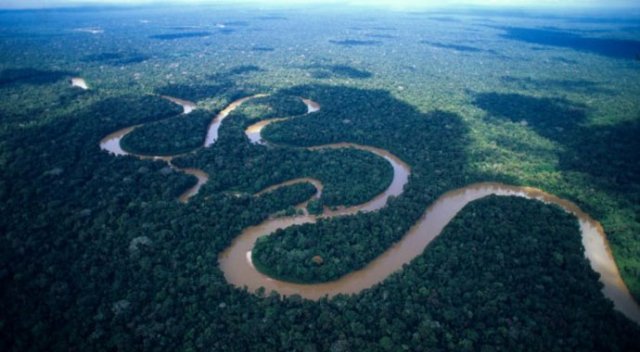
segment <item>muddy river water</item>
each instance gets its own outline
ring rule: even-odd
[[[346,275],[335,281],[317,284],[298,284],[276,280],[257,271],[251,261],[251,251],[257,238],[271,233],[278,229],[300,224],[315,222],[318,217],[308,215],[291,217],[270,219],[256,226],[246,228],[219,257],[220,266],[228,281],[238,287],[247,287],[251,292],[263,286],[267,292],[274,290],[284,295],[297,294],[306,298],[315,300],[325,296],[332,296],[343,293],[348,294],[357,293],[381,282],[395,272],[401,270],[402,266],[423,253],[428,244],[436,238],[459,211],[470,202],[490,195],[507,196],[518,196],[558,205],[578,218],[585,255],[588,259],[593,270],[600,274],[600,280],[604,285],[602,290],[604,295],[613,301],[615,308],[640,324],[640,310],[623,281],[616,265],[601,225],[571,202],[557,197],[535,188],[511,186],[497,183],[477,183],[444,194],[426,210],[420,220],[406,233],[402,239],[362,269]],[[348,212],[365,211],[374,211],[377,207],[358,209],[354,207]],[[319,217],[334,216],[325,214]]]
[[[181,169],[172,164],[172,159],[176,156],[144,155],[131,153],[123,149],[120,143],[123,138],[134,130],[143,125],[136,125],[127,127],[114,132],[104,137],[100,142],[100,148],[116,156],[122,156],[131,155],[143,159],[163,160],[173,169],[196,177],[197,181],[196,184],[188,189],[179,196],[179,201],[185,203],[198,192],[203,185],[208,181],[208,175],[203,171],[198,169],[190,168]],[[183,115],[187,116],[191,112],[196,109],[196,104],[192,102],[168,96],[161,96],[166,99],[183,107]]]
[[[70,79],[70,83],[72,87],[77,87],[82,89],[85,90],[89,89],[88,85],[85,79],[80,77],[74,77]]]
[[[598,272],[603,286],[602,293],[613,302],[616,309],[635,322],[640,323],[640,309],[622,279],[614,259],[602,226],[573,203],[535,188],[513,186],[497,183],[478,183],[445,193],[428,207],[419,221],[395,244],[360,270],[348,274],[334,281],[316,284],[300,284],[276,280],[261,273],[252,264],[251,252],[257,238],[268,235],[276,230],[307,223],[314,223],[320,218],[351,215],[360,212],[375,211],[385,206],[389,198],[401,194],[411,172],[409,165],[387,151],[377,148],[349,143],[340,143],[309,148],[313,150],[328,148],[353,148],[371,152],[387,160],[393,168],[393,180],[384,192],[364,204],[332,210],[326,208],[322,214],[315,216],[307,214],[268,219],[260,224],[246,228],[233,240],[232,244],[219,255],[219,265],[229,283],[241,288],[245,287],[252,292],[263,286],[266,292],[276,291],[285,296],[296,294],[308,299],[316,300],[322,297],[340,294],[354,294],[381,282],[422,253],[461,209],[470,202],[490,195],[523,197],[557,205],[577,217],[586,257],[594,271]],[[120,148],[120,140],[138,126],[131,126],[115,132],[102,139],[99,147],[115,155],[133,155],[143,159],[162,159],[175,169],[198,177],[198,183],[180,196],[179,201],[187,202],[207,180],[207,174],[197,169],[179,169],[171,164],[172,156],[134,155]],[[256,95],[235,101],[213,118],[203,145],[207,148],[216,142],[220,125],[230,112],[246,101],[263,95]],[[265,125],[289,119],[285,117],[261,121],[247,128],[245,132],[251,142],[257,144],[268,144],[259,135]],[[284,186],[302,182],[309,182],[317,188],[316,198],[320,196],[322,189],[320,181],[309,178],[301,178],[272,186],[256,194],[258,196]],[[195,108],[195,104],[171,97],[163,97],[185,107],[183,113],[187,114]],[[317,103],[303,98],[310,114],[321,108]],[[303,210],[306,202],[297,207]]]

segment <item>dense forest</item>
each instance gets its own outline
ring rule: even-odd
[[[295,96],[283,94],[272,94],[265,97],[258,97],[247,102],[231,113],[231,116],[238,114],[239,115],[243,115],[250,120],[260,120],[274,118],[295,117],[303,114],[307,112],[307,107],[303,102],[299,96]]]
[[[322,196],[308,204],[309,212],[364,203],[387,189],[394,174],[387,160],[358,148],[307,149],[312,146],[349,142],[388,150],[412,167],[405,190],[379,211],[333,218],[280,230],[259,240],[251,256],[260,271],[294,282],[326,282],[360,269],[398,241],[441,194],[477,182],[494,181],[540,188],[574,202],[603,225],[622,276],[638,302],[640,294],[639,100],[637,17],[620,23],[607,18],[543,16],[495,13],[337,12],[319,8],[313,17],[306,11],[144,7],[128,9],[25,11],[0,11],[0,351],[173,351],[177,350],[412,351],[632,351],[640,345],[640,327],[614,308],[585,257],[576,218],[555,206],[517,197],[492,196],[469,203],[422,254],[380,283],[357,294],[312,300],[258,290],[254,293],[229,284],[219,266],[219,256],[244,229],[273,217],[295,215],[295,206],[312,198],[317,189],[305,181],[255,195],[268,187],[301,177],[316,178],[323,184]],[[185,205],[176,199],[197,180],[162,161],[112,155],[98,147],[102,137],[128,126],[139,126],[122,140],[123,149],[139,154],[174,155],[173,165],[202,169],[210,180]],[[202,147],[210,121],[232,101],[257,94],[267,94],[238,106],[222,123],[215,144]],[[262,119],[292,117],[266,126],[261,134],[267,144],[251,144],[244,129]],[[162,95],[197,102],[197,109],[188,115]],[[71,77],[85,77],[89,90],[70,86]],[[322,109],[309,115],[303,97],[318,102]],[[311,259],[317,254],[324,259],[321,265]]]
[[[170,118],[141,126],[137,128],[125,136],[121,141],[121,145],[123,149],[138,155],[163,155],[167,156],[181,154],[195,150],[203,145],[204,138],[209,124],[212,119],[211,112],[203,110],[195,110],[188,115],[182,116],[174,116]]]
[[[354,149],[326,149],[315,151],[283,146],[267,146],[251,144],[244,133],[245,128],[259,119],[278,117],[294,117],[306,112],[306,107],[299,98],[275,93],[272,97],[258,98],[249,101],[230,113],[220,128],[218,141],[212,146],[174,160],[174,164],[183,167],[194,167],[202,169],[211,175],[206,187],[215,191],[228,190],[255,193],[269,186],[300,177],[313,177],[323,182],[322,204],[329,206],[350,205],[363,203],[383,191],[391,181],[393,174],[391,167],[384,159],[370,153]],[[266,115],[257,115],[262,111]]]

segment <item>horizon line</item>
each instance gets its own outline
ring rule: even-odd
[[[0,0],[0,11],[39,10],[92,9],[128,9],[152,7],[184,7],[223,6],[238,7],[259,6],[263,8],[283,8],[294,9],[306,7],[329,7],[334,8],[338,3],[342,6],[353,8],[391,9],[396,11],[435,10],[451,9],[456,10],[534,10],[541,11],[560,10],[583,11],[601,11],[614,12],[624,10],[636,10],[631,13],[625,13],[629,16],[640,16],[640,4],[625,3],[605,4],[581,4],[571,3],[567,4],[531,3],[526,4],[510,3],[473,3],[463,0],[444,3],[438,5],[414,3],[408,4],[400,1],[396,3],[370,2],[359,0],[353,0],[348,2],[315,0],[307,1],[272,1],[267,3],[254,0],[237,1],[225,0],[213,2],[209,1],[197,0],[181,3],[169,0],[145,0],[141,1],[75,1],[71,2],[51,1],[46,4],[39,1],[33,4],[21,2],[9,4]]]

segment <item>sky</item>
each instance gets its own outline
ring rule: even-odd
[[[62,7],[88,5],[126,5],[163,3],[176,4],[215,4],[254,3],[262,6],[269,5],[286,5],[321,4],[325,3],[332,4],[360,6],[375,6],[401,9],[458,6],[469,5],[487,7],[526,7],[549,8],[589,8],[600,7],[610,9],[614,8],[639,7],[638,0],[440,0],[436,1],[420,0],[293,0],[186,0],[180,1],[176,0],[0,0],[0,8],[33,8]]]

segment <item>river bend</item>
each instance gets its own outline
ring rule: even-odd
[[[256,240],[277,230],[306,223],[314,223],[317,219],[351,215],[361,212],[375,211],[385,206],[389,198],[401,194],[411,172],[409,165],[387,151],[375,147],[346,143],[339,143],[308,148],[312,150],[327,148],[353,148],[367,151],[382,157],[392,165],[394,173],[392,182],[384,192],[364,204],[332,210],[325,208],[321,215],[310,215],[305,211],[303,215],[270,218],[257,225],[245,228],[219,256],[220,267],[227,281],[237,287],[246,288],[251,292],[263,287],[267,292],[276,291],[285,296],[296,294],[308,299],[316,300],[322,297],[340,294],[354,294],[380,283],[422,253],[464,206],[473,201],[490,195],[507,196],[518,196],[557,205],[566,211],[576,216],[579,222],[582,243],[585,249],[585,255],[594,271],[598,272],[603,286],[602,293],[614,303],[614,307],[636,323],[640,323],[640,308],[631,295],[618,270],[602,226],[572,202],[531,187],[520,187],[497,183],[477,183],[445,193],[428,207],[419,221],[394,245],[361,269],[346,275],[334,281],[316,284],[300,284],[277,280],[259,272],[252,263],[251,253]],[[140,125],[124,128],[101,139],[100,148],[117,156],[132,155],[142,159],[160,159],[176,170],[196,176],[199,182],[180,196],[179,201],[187,202],[207,180],[208,176],[204,171],[196,169],[179,169],[170,162],[175,156],[136,155],[123,150],[120,145],[120,140]],[[229,113],[248,100],[266,95],[259,94],[234,101],[213,118],[203,144],[205,148],[215,143],[220,125]],[[266,125],[286,120],[293,117],[284,117],[261,121],[248,127],[244,132],[253,144],[269,144],[261,138],[260,132]],[[254,196],[259,196],[284,186],[302,182],[312,183],[317,190],[313,198],[319,198],[322,191],[322,182],[309,178],[299,178],[269,187]],[[171,97],[162,97],[183,106],[185,116],[195,109],[196,104]],[[307,115],[320,110],[320,105],[313,101],[301,98],[308,108]],[[296,206],[304,210],[307,202]]]

